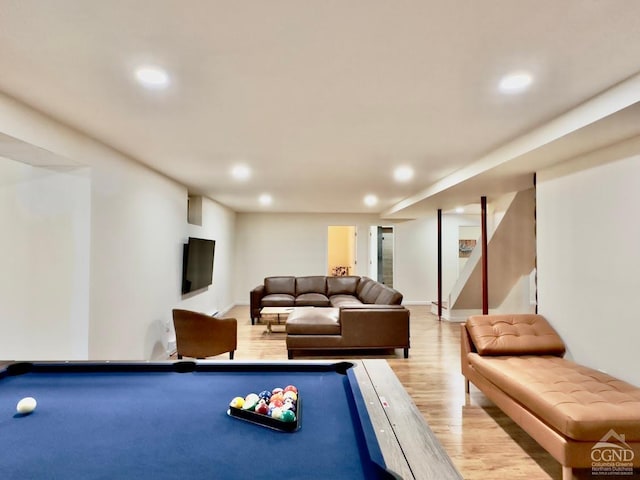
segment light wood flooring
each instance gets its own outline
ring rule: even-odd
[[[460,372],[460,324],[440,322],[431,314],[427,306],[411,306],[411,342],[410,357],[404,360],[401,349],[394,354],[371,356],[386,359],[464,478],[468,480],[480,480],[502,478],[513,480],[561,479],[561,466],[533,440],[498,409],[480,392],[472,386],[470,395],[466,399],[463,377]],[[286,360],[285,333],[265,334],[266,325],[251,325],[248,307],[238,306],[229,311],[226,316],[238,318],[238,349],[235,355],[236,360],[266,359],[271,360]],[[361,353],[351,357],[343,355],[339,357],[313,356],[296,356],[296,359],[363,358]],[[274,331],[284,328],[275,326]]]

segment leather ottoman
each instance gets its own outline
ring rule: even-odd
[[[328,307],[297,307],[292,310],[286,322],[286,331],[288,335],[340,335],[341,332],[339,318],[339,309]]]

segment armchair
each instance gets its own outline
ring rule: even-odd
[[[215,318],[201,313],[185,310],[173,309],[173,321],[176,335],[177,355],[179,360],[184,356],[196,358],[203,358],[218,355],[229,351],[230,360],[234,358],[234,353],[237,348],[237,320],[233,318]]]

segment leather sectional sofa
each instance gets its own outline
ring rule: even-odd
[[[391,349],[402,348],[407,359],[409,348],[409,310],[400,305],[403,297],[401,293],[367,277],[351,276],[336,277],[314,276],[296,277],[266,277],[264,283],[251,291],[250,305],[252,324],[259,318],[261,307],[294,307],[286,323],[288,357],[292,359],[295,351],[323,351],[369,349]]]
[[[640,466],[640,388],[601,372],[563,358],[566,345],[543,316],[531,314],[471,316],[462,327],[461,364],[468,394],[470,381],[556,459],[562,466],[562,480],[573,480],[573,469],[588,469],[599,479],[598,468],[606,474],[611,462],[615,468],[623,468],[621,475],[634,475],[629,470]]]
[[[400,305],[404,296],[399,292],[367,277],[351,276],[332,277],[328,276],[273,276],[264,278],[264,283],[254,288],[250,293],[250,314],[253,325],[260,316],[260,310],[264,307],[300,307],[304,306],[321,307],[336,307],[360,305],[365,304],[388,305]]]

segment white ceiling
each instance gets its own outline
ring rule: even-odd
[[[441,201],[449,205],[476,194],[478,185],[490,190],[498,184],[478,181],[487,168],[455,182],[457,172],[466,171],[503,147],[640,72],[640,0],[415,0],[411,1],[351,0],[239,0],[0,0],[0,90],[185,184],[192,193],[204,194],[240,212],[266,210],[257,203],[258,194],[269,191],[275,201],[266,211],[325,212],[377,212],[396,217],[421,215],[420,205],[438,206],[439,185],[451,178],[456,193]],[[166,91],[148,91],[136,84],[132,71],[143,62],[160,65],[168,71],[172,82]],[[524,94],[505,96],[496,89],[501,75],[524,68],[534,75],[533,87]],[[399,185],[391,179],[394,167],[411,164],[417,174],[411,182]],[[245,183],[232,180],[228,170],[239,161],[251,166],[254,175]],[[624,135],[639,134],[638,109],[626,110]],[[502,174],[528,178],[538,164],[530,163]],[[362,198],[372,192],[381,200],[374,208],[364,206]],[[640,100],[640,91],[634,82],[631,95],[621,108]]]

